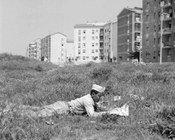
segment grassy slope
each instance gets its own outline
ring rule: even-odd
[[[54,125],[48,125],[41,119],[24,118],[12,111],[1,117],[0,126],[0,133],[1,131],[0,139],[8,139],[12,138],[21,139],[40,139],[44,140],[51,139],[82,139],[86,140],[91,139],[104,140],[108,139],[127,140],[158,140],[164,139],[158,135],[161,132],[157,132],[155,127],[151,128],[151,131],[155,130],[157,133],[153,133],[151,136],[147,129],[150,129],[150,125],[156,123],[158,118],[159,119],[167,116],[164,113],[160,114],[162,108],[174,107],[175,101],[175,65],[170,64],[164,65],[134,66],[130,64],[93,64],[93,63],[82,66],[69,66],[62,68],[51,64],[28,59],[24,57],[5,54],[1,54],[0,57],[0,93],[1,109],[10,102],[18,104],[33,105],[39,106],[52,103],[58,100],[69,100],[74,99],[88,93],[93,83],[95,83],[107,86],[109,94],[104,98],[109,101],[111,96],[118,95],[122,95],[122,100],[114,104],[119,106],[131,99],[129,95],[132,94],[144,97],[144,100],[136,99],[130,106],[130,116],[126,118],[115,116],[103,116],[102,118],[92,119],[87,119],[86,117],[76,116],[60,116],[56,115],[52,117],[55,123]],[[159,117],[157,117],[156,112],[159,112]],[[52,118],[44,118],[48,120]]]

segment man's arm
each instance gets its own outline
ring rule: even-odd
[[[107,107],[102,105],[103,104],[97,103],[96,107],[97,105],[97,112],[106,111],[108,111],[108,108]]]
[[[85,108],[87,113],[89,117],[99,117],[107,113],[106,111],[100,112],[95,112],[94,107],[92,104],[85,104]]]

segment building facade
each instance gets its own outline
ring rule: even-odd
[[[146,62],[175,62],[175,12],[175,1],[171,0],[153,0],[155,1],[149,0],[144,0],[143,3],[143,61]]]
[[[118,61],[128,61],[130,60],[129,55],[130,52],[134,52],[132,53],[139,52],[138,59],[141,59],[142,38],[142,9],[137,7],[134,8],[125,8],[119,13],[117,17],[118,19],[118,26],[117,24],[118,30],[118,36],[117,43],[118,41],[117,57]]]
[[[57,33],[50,35],[47,36],[41,40],[41,56],[43,59],[43,61],[46,57],[46,61],[51,62],[55,64],[64,64],[66,61],[66,46],[67,36],[63,34],[58,32],[59,33]]]
[[[112,42],[111,36],[112,38],[111,28],[112,30],[112,23],[110,22],[104,25],[104,57],[103,61],[106,62],[112,62],[112,43],[111,40]]]
[[[118,57],[117,54],[117,47],[118,49],[117,44],[118,40],[117,42],[118,37],[117,39],[118,29],[117,31],[118,27],[117,29],[118,22],[117,21],[113,21],[115,22],[112,22],[112,27],[111,31],[112,37],[111,36],[112,42],[111,40],[112,44],[112,48],[111,53],[113,63],[114,62],[116,62]]]
[[[75,54],[73,53],[75,53],[74,49],[75,51],[74,46],[74,41],[69,39],[67,39],[66,44],[66,62],[70,63],[74,63]]]
[[[41,39],[36,39],[34,42],[30,43],[28,47],[27,48],[27,57],[34,59],[41,60]]]
[[[117,21],[111,22],[112,21],[108,22],[108,23],[104,25],[104,62],[113,62],[117,60]]]
[[[75,54],[75,63],[79,64],[83,64],[87,63],[91,61],[96,62],[98,63],[103,61],[104,59],[104,25],[107,23],[88,23],[84,24],[78,24],[74,26],[74,36]]]

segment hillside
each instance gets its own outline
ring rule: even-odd
[[[80,140],[91,140],[95,139],[100,140],[142,140],[161,140],[175,137],[175,68],[175,64],[165,64],[161,65],[155,64],[151,64],[144,66],[137,66],[130,64],[103,63],[101,64],[90,63],[85,65],[60,67],[46,62],[42,62],[23,57],[6,54],[0,54],[0,96],[1,110],[11,104],[22,105],[40,106],[53,103],[59,100],[63,100],[67,101],[89,93],[89,91],[93,83],[99,84],[107,87],[107,89],[105,100],[109,102],[108,106],[116,105],[120,106],[129,101],[133,101],[130,105],[130,116],[125,118],[113,115],[112,116],[104,115],[102,118],[92,119],[80,116],[62,116],[56,115],[51,118],[44,118],[47,120],[54,119],[54,125],[49,125],[45,123],[45,120],[19,116],[15,111],[11,110],[6,113],[1,115],[0,128],[0,139],[8,140],[9,139],[18,140],[22,139],[43,140],[65,140],[69,140],[73,139]],[[122,100],[115,102],[111,99],[117,95],[121,96]]]

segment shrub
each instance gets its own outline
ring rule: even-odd
[[[100,67],[93,69],[93,70],[91,75],[92,79],[96,79],[100,81],[100,82],[104,82],[108,80],[109,79],[112,72],[112,68],[107,66],[102,66],[104,67]]]
[[[35,69],[36,71],[41,72],[43,71],[43,68],[39,65],[37,65]]]
[[[154,124],[149,126],[149,130],[154,133],[156,133],[163,136],[164,137],[171,139],[175,138],[175,109],[174,105],[172,108],[172,106],[170,107],[166,106],[162,108],[162,110],[156,113],[156,118],[157,118],[155,123]]]

